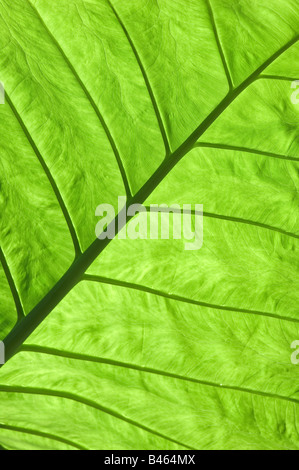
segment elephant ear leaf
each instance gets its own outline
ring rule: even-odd
[[[299,405],[296,342],[299,338],[298,186],[299,150],[298,57],[299,5],[296,0],[191,0],[187,1],[109,0],[2,0],[0,6],[0,79],[5,89],[5,103],[0,105],[0,247],[0,339],[4,342],[6,361],[0,370],[0,446],[5,449],[299,449]],[[126,196],[128,204],[203,205],[204,242],[200,250],[185,250],[183,239],[125,239],[117,234],[112,240],[95,238],[95,209],[100,203],[117,207],[119,196]]]

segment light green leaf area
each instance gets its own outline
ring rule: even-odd
[[[5,86],[5,104],[0,106],[0,339],[5,341],[7,362],[0,368],[0,449],[299,449],[299,421],[298,366],[291,361],[292,343],[299,338],[299,200],[299,106],[293,98],[292,82],[299,78],[299,8],[297,0],[124,0],[2,0],[0,7],[0,80]],[[96,207],[105,202],[117,207],[117,197],[126,195],[130,204],[203,204],[203,246],[198,250],[186,250],[185,239],[122,239],[124,229],[111,241],[95,239]]]

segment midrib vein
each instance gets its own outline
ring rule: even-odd
[[[64,51],[62,47],[49,29],[36,7],[32,5],[31,0],[26,0],[29,4],[45,30],[59,51],[64,60],[67,65],[80,86],[93,109],[96,115],[99,120],[106,135],[113,152],[116,159],[117,163],[122,179],[128,200],[132,197],[130,188],[129,184],[123,164],[122,160],[119,153],[116,143],[109,129],[103,116],[91,95],[74,67]]]
[[[143,76],[144,81],[149,95],[155,112],[159,127],[160,131],[164,143],[166,154],[166,158],[170,152],[170,147],[166,131],[159,108],[152,88],[150,82],[143,64],[138,52],[132,39],[123,21],[110,0],[106,0],[112,10],[124,33],[128,41],[136,59],[139,67]]]
[[[2,265],[8,284],[15,304],[17,315],[17,320],[20,321],[24,318],[24,313],[19,294],[17,290],[15,282],[12,275],[8,264],[3,251],[1,247],[0,248],[0,261]]]
[[[8,335],[4,341],[6,348],[6,356],[7,360],[13,355],[28,337],[36,328],[73,288],[82,278],[87,269],[112,240],[106,239],[102,240],[96,239],[83,254],[80,255],[60,280],[23,320],[18,323],[15,327]],[[158,185],[179,161],[191,150],[198,139],[213,123],[236,98],[275,60],[290,47],[298,41],[298,35],[297,35],[270,57],[254,72],[242,83],[235,89],[229,93],[195,130],[180,147],[165,159],[150,178],[136,194],[128,201],[128,205],[138,203],[142,204]],[[124,227],[123,219],[130,220],[123,209],[110,224],[117,227],[116,234]]]
[[[53,434],[47,433],[41,431],[35,430],[30,429],[17,426],[5,424],[5,425],[0,423],[0,429],[3,429],[26,434],[37,436],[46,439],[52,440],[66,444],[79,450],[87,450],[89,449],[85,447],[72,441]]]
[[[8,94],[7,90],[5,90],[5,98],[17,120],[42,167],[46,175],[56,197],[66,222],[71,236],[76,256],[78,256],[81,254],[81,250],[79,242],[73,222],[64,201],[59,189],[46,163],[36,145],[23,120],[17,110]]]
[[[172,442],[180,446],[189,449],[193,448],[181,442],[155,430],[136,421],[127,417],[116,411],[100,404],[94,401],[73,393],[55,390],[51,390],[42,388],[28,387],[10,386],[0,385],[0,392],[8,393],[7,392],[33,395],[37,395],[60,398],[77,402],[102,412],[122,421],[139,428],[147,432],[165,440]]]

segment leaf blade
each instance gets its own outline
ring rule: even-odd
[[[144,0],[134,0],[127,5],[120,2],[95,1],[51,2],[31,0],[33,7],[17,0],[9,13],[6,0],[0,5],[4,48],[12,42],[18,53],[18,67],[0,56],[0,70],[8,84],[8,91],[31,139],[50,169],[74,228],[72,238],[59,204],[48,184],[39,200],[51,199],[40,220],[52,214],[63,245],[58,263],[60,273],[46,272],[37,293],[34,271],[43,265],[35,262],[42,242],[38,240],[32,259],[22,253],[21,264],[16,264],[16,252],[24,252],[31,232],[28,214],[35,206],[24,212],[25,241],[10,240],[15,229],[2,226],[1,239],[15,285],[27,314],[5,339],[9,358],[25,343],[22,349],[0,370],[1,418],[5,423],[4,447],[74,446],[88,448],[244,448],[298,448],[296,370],[290,363],[290,345],[297,333],[297,280],[298,218],[296,208],[298,169],[296,110],[290,108],[287,79],[296,69],[290,65],[298,40],[295,2],[275,0],[272,10],[266,5],[254,4],[253,14],[246,2],[188,2],[183,11],[179,2],[160,2],[151,6]],[[184,253],[183,243],[142,241],[92,241],[93,214],[96,203],[97,174],[101,176],[101,202],[114,202],[125,188],[133,194],[129,202],[189,202],[204,197],[208,204],[204,219],[206,241],[199,253]],[[11,122],[32,169],[35,165],[6,105],[1,111],[5,124]],[[246,48],[240,46],[235,54],[223,32],[240,39],[240,26],[233,17],[240,14]],[[51,61],[37,62],[46,50],[62,80],[56,90]],[[81,249],[72,265],[71,241],[76,232]],[[57,118],[36,123],[43,114],[50,115],[54,100]],[[31,408],[34,400],[43,412],[44,422]],[[93,154],[99,146],[102,152],[95,171]],[[21,33],[18,22],[30,20],[28,31]],[[63,22],[68,5],[71,9],[71,22]],[[248,30],[255,38],[256,51],[248,41]],[[8,158],[12,152],[8,138],[4,146]],[[73,427],[63,414],[66,409],[68,417],[77,417]],[[131,142],[124,138],[124,130],[136,139]],[[88,58],[89,68],[85,69],[81,54]],[[12,412],[17,406],[20,416],[12,419]],[[259,126],[266,116],[271,126]],[[251,121],[245,112],[248,98],[250,111]],[[54,260],[53,251],[47,250],[50,262]],[[51,129],[55,131],[53,143],[49,137]],[[270,48],[259,47],[261,39]],[[163,151],[172,148],[165,160]],[[198,97],[196,81],[202,88]],[[35,95],[35,108],[29,99]],[[150,150],[152,159],[143,157]],[[79,153],[84,153],[84,166]],[[270,23],[263,27],[265,17]],[[290,215],[283,213],[286,205]]]

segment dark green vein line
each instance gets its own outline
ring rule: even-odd
[[[76,70],[60,45],[57,40],[51,32],[40,14],[36,7],[32,5],[30,0],[27,0],[35,14],[38,18],[49,36],[59,51],[70,70],[82,89],[95,112],[104,130],[114,154],[119,168],[127,196],[127,200],[131,198],[131,192],[129,184],[122,160],[119,153],[117,146],[111,133],[106,123],[102,114],[99,109],[88,90],[81,79]]]
[[[233,222],[251,225],[259,227],[268,230],[274,231],[279,233],[285,236],[288,236],[297,239],[299,239],[299,235],[295,234],[291,232],[285,231],[282,229],[269,225],[247,219],[240,218],[222,215],[207,212],[203,212],[204,217],[208,217],[213,218],[225,220]]]
[[[225,72],[229,87],[230,90],[234,89],[233,88],[232,80],[224,54],[224,53],[220,40],[218,33],[214,15],[210,0],[206,0],[206,4],[208,9],[211,22],[215,38],[220,56],[222,61],[223,67]]]
[[[106,407],[101,405],[94,401],[69,392],[65,392],[56,390],[52,390],[40,388],[28,387],[10,386],[0,385],[0,392],[21,393],[25,394],[38,395],[60,398],[68,400],[71,400],[95,409],[114,417],[114,418],[118,419],[163,439],[174,443],[184,448],[193,450],[192,447],[186,445],[177,440],[167,436],[144,425],[135,421],[135,420],[128,418],[117,412]]]
[[[73,447],[79,450],[88,450],[88,448],[84,447],[69,440],[58,436],[40,431],[24,428],[18,426],[14,426],[5,424],[0,424],[0,429],[4,429],[20,433],[28,434],[56,441]]]
[[[232,90],[228,94],[218,105],[195,130],[178,149],[182,150],[183,146],[189,148],[194,145],[196,141],[210,126],[227,108],[231,103],[259,77],[266,68],[298,41],[299,35],[297,35],[282,47],[275,53],[271,56],[254,72],[250,75],[237,87]]]
[[[231,222],[252,225],[261,228],[277,232],[282,234],[282,235],[291,237],[299,240],[299,235],[284,230],[273,226],[254,221],[247,219],[236,217],[224,215],[217,214],[204,211],[200,212],[193,210],[185,210],[184,213],[190,213],[194,215],[202,215],[206,217],[224,220]],[[166,212],[183,213],[182,209],[161,208],[155,207],[145,206],[145,209],[149,212]]]
[[[50,183],[61,209],[67,224],[73,243],[76,257],[80,256],[81,252],[79,241],[77,236],[76,231],[71,218],[58,187],[46,163],[38,149],[29,132],[25,124],[20,115],[16,109],[8,95],[7,91],[5,91],[6,96],[6,100],[12,110],[22,129],[29,142],[41,165]]]
[[[258,315],[272,318],[278,320],[282,320],[297,323],[299,323],[299,319],[277,315],[273,313],[266,312],[247,309],[238,308],[229,306],[223,306],[204,302],[180,296],[175,294],[171,294],[145,286],[127,282],[103,277],[101,276],[85,274],[82,279],[82,281],[98,282],[103,284],[114,285],[120,287],[132,289],[144,292],[161,297],[175,301],[187,303],[198,306],[224,311],[242,313],[253,315]]]
[[[273,75],[263,74],[261,75],[260,75],[259,79],[280,80],[283,81],[298,81],[298,77],[297,79],[285,76],[279,76]]]
[[[166,158],[170,153],[170,147],[168,139],[166,132],[157,102],[147,74],[135,45],[126,27],[115,8],[112,4],[110,0],[106,0],[112,10],[124,33],[128,41],[136,59],[139,67],[143,76],[144,81],[150,97],[156,116],[164,144],[166,153]]]
[[[18,349],[28,337],[47,316],[64,298],[82,278],[83,275],[92,263],[109,244],[111,240],[106,238],[102,240],[97,239],[87,248],[83,254],[76,259],[72,265],[57,283],[20,323],[17,324],[7,336],[4,341],[6,349],[6,360],[13,356]],[[159,167],[137,193],[128,202],[128,206],[137,203],[142,204],[165,177],[184,156],[191,150],[198,139],[212,124],[220,115],[239,95],[243,91],[255,80],[262,71],[297,41],[299,36],[298,35],[290,41],[266,61],[236,89],[229,93],[186,140],[181,146],[164,160]],[[111,223],[111,228],[117,227],[117,234],[131,218],[126,216],[125,206]]]
[[[7,279],[12,296],[14,300],[15,305],[17,314],[17,320],[20,321],[24,318],[24,313],[20,298],[14,280],[12,276],[7,262],[5,256],[1,247],[0,248],[0,261],[3,267],[4,272]]]
[[[66,351],[62,351],[50,348],[42,347],[32,345],[24,346],[22,348],[22,352],[37,353],[66,358],[71,359],[105,364],[113,366],[126,368],[142,372],[158,375],[169,378],[198,384],[204,386],[215,388],[225,389],[253,395],[258,395],[266,398],[277,399],[294,403],[299,405],[299,399],[293,398],[286,396],[243,387],[241,387],[225,384],[221,384],[214,382],[188,377],[173,373],[136,365],[125,363],[104,358],[100,358],[93,356],[83,355]],[[2,388],[0,384],[0,392]]]
[[[202,141],[195,143],[194,148],[204,148],[221,149],[226,150],[237,151],[264,156],[280,159],[295,161],[299,162],[299,158],[298,157],[294,157],[277,154],[270,152],[253,149],[244,147],[228,145],[224,144],[214,143],[200,142]]]

